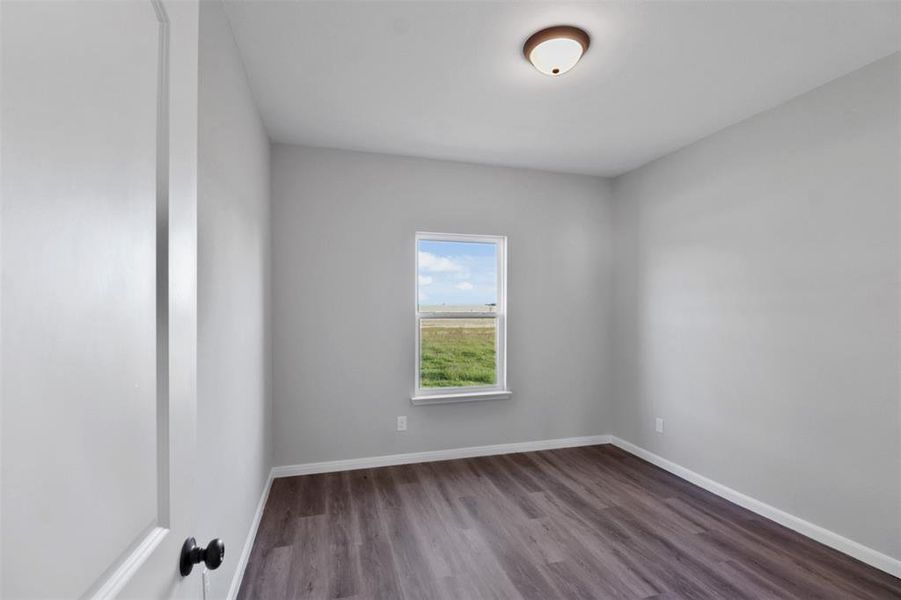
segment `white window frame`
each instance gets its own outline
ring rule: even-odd
[[[415,236],[414,255],[414,310],[415,316],[414,391],[410,401],[415,405],[502,399],[509,398],[512,393],[507,388],[506,358],[507,286],[507,236],[418,232]],[[494,243],[497,249],[497,304],[495,312],[419,312],[419,251],[420,241],[435,241],[481,243]],[[434,388],[420,388],[420,340],[421,330],[420,323],[422,319],[442,318],[446,319],[465,318],[487,318],[496,318],[496,353],[495,358],[496,380],[495,385]]]

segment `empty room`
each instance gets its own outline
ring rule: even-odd
[[[0,597],[4,600],[133,599],[240,600],[901,599],[901,1],[880,1],[0,0]]]

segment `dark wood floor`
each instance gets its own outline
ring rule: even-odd
[[[901,598],[901,581],[736,506],[612,446],[606,445],[278,479],[274,482],[240,591],[240,598],[403,598],[407,599],[556,598]]]

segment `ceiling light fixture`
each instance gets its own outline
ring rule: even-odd
[[[523,50],[524,55],[535,68],[542,73],[553,77],[561,75],[573,68],[587,50],[590,43],[590,37],[585,31],[577,27],[564,25],[545,28],[533,34],[525,43]]]

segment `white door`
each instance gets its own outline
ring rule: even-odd
[[[197,3],[183,0],[1,1],[2,55],[2,194],[0,315],[2,428],[0,596],[4,598],[201,597],[199,569],[185,579],[178,572],[179,549],[190,532],[195,508],[192,485],[195,428]]]

